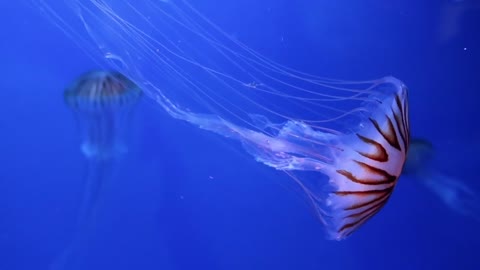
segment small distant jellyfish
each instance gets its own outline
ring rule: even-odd
[[[113,71],[92,71],[83,75],[75,81],[65,90],[64,95],[65,103],[74,113],[79,122],[80,127],[82,131],[82,141],[81,149],[86,158],[98,160],[107,160],[124,153],[127,149],[124,141],[131,111],[138,101],[142,93],[140,89],[130,80],[121,73]]]
[[[93,71],[84,74],[72,83],[64,92],[65,103],[74,113],[76,119],[78,120],[82,138],[81,150],[87,160],[87,171],[84,178],[86,187],[79,213],[77,228],[73,239],[58,258],[51,264],[50,269],[70,269],[69,263],[73,256],[74,251],[78,246],[81,237],[93,220],[95,214],[97,202],[110,176],[114,159],[126,152],[125,137],[132,111],[142,95],[142,91],[130,80],[121,73],[114,71]]]
[[[351,81],[326,78],[292,68],[270,59],[242,42],[241,36],[233,37],[194,7],[188,0],[177,1],[79,0],[56,1],[52,0],[30,0],[37,8],[89,53],[131,78],[172,117],[203,129],[237,141],[258,162],[284,172],[301,186],[319,219],[323,224],[330,239],[341,240],[349,236],[368,220],[380,211],[392,194],[403,167],[408,149],[410,132],[407,87],[401,80],[391,76],[361,81]],[[309,66],[323,68],[321,59],[305,59]],[[97,156],[98,148],[86,144],[85,153]]]
[[[480,204],[479,193],[470,187],[459,178],[442,172],[441,168],[436,167],[433,161],[435,154],[435,150],[431,142],[426,139],[412,139],[412,141],[403,173],[405,176],[413,179],[419,184],[424,186],[442,201],[448,208],[457,213],[472,218],[480,223]]]
[[[81,222],[87,220],[87,216],[91,215],[99,193],[108,177],[112,159],[120,156],[128,150],[125,143],[132,110],[142,96],[142,92],[135,83],[119,72],[113,71],[92,71],[84,74],[67,87],[64,93],[65,104],[74,112],[75,117],[78,121],[82,138],[81,149],[88,162],[88,169],[86,183],[87,187],[83,206],[81,210],[80,218]]]

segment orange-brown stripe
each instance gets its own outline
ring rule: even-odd
[[[408,149],[407,148],[407,142],[405,136],[405,129],[404,131],[405,125],[404,127],[402,116],[401,116],[392,109],[392,112],[394,116],[395,122],[404,146],[404,150]]]
[[[396,176],[390,174],[384,170],[374,167],[362,162],[354,160],[361,168],[369,174],[373,174],[382,177],[379,179],[360,179],[355,176],[350,172],[346,170],[337,170],[337,172],[353,182],[366,185],[380,185],[394,183],[397,178]]]
[[[379,194],[382,194],[386,192],[392,192],[390,191],[394,188],[392,187],[387,187],[389,188],[381,189],[377,189],[358,191],[336,191],[333,193],[339,196],[347,196],[349,195],[364,196]]]
[[[377,130],[391,146],[395,148],[400,151],[401,151],[397,136],[395,130],[394,130],[392,121],[390,117],[386,116],[387,119],[388,129],[387,131],[383,131],[380,127],[377,121],[372,118],[369,118]]]
[[[366,157],[379,162],[384,162],[388,161],[388,154],[386,150],[381,144],[376,141],[369,138],[363,136],[357,133],[356,135],[364,142],[371,145],[375,148],[374,153],[368,153],[357,151],[359,154]]]
[[[395,99],[403,119],[402,123],[406,133],[405,139],[407,140],[407,147],[409,143],[409,137],[410,131],[409,131],[408,112],[408,92],[406,92],[406,96],[405,101],[403,104],[400,98],[397,94]]]
[[[344,209],[344,210],[348,211],[349,210],[353,210],[361,208],[367,206],[376,202],[388,196],[390,196],[391,192],[391,190],[387,192],[386,192],[380,196],[377,197],[372,200],[369,201],[356,204],[353,205]]]
[[[343,226],[339,229],[338,233],[342,233],[345,230],[351,228],[355,228],[360,226],[366,221],[377,213],[383,207],[380,207],[378,208],[367,215],[359,219],[354,222],[347,224]]]
[[[363,210],[349,215],[344,218],[347,218],[358,217],[362,216],[367,213],[371,211],[373,209],[375,209],[384,205],[389,197],[390,196],[385,196],[387,197],[383,197],[382,200],[380,200],[375,203],[371,206]]]

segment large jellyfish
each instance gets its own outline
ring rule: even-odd
[[[64,92],[65,103],[73,111],[81,129],[82,139],[81,150],[87,160],[87,172],[85,176],[85,190],[79,215],[77,227],[73,238],[62,253],[52,264],[50,269],[70,269],[67,265],[82,240],[82,235],[92,224],[96,210],[97,201],[105,187],[110,176],[114,159],[120,156],[127,151],[125,140],[126,133],[133,108],[138,101],[142,94],[141,90],[130,80],[119,72],[111,71],[93,71],[84,74],[72,83]]]
[[[433,164],[435,152],[433,145],[428,140],[420,139],[412,139],[411,146],[407,158],[403,174],[413,179],[424,186],[435,195],[451,210],[459,214],[470,217],[480,222],[480,203],[479,194],[473,189],[459,179],[455,177],[443,172]]]
[[[407,88],[400,80],[390,77],[364,81],[346,81],[320,77],[285,66],[264,56],[228,34],[185,0],[160,1],[156,0],[137,1],[133,0],[31,0],[35,7],[95,59],[120,71],[133,80],[172,117],[185,121],[204,129],[238,141],[259,162],[285,172],[302,187],[320,220],[325,226],[329,238],[340,240],[346,237],[379,211],[391,195],[403,167],[409,143]]]

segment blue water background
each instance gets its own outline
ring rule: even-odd
[[[143,100],[136,110],[132,127],[130,151],[115,172],[115,180],[103,198],[95,229],[85,235],[86,243],[80,253],[89,269],[276,269],[480,269],[480,243],[479,224],[470,219],[451,212],[434,196],[408,178],[401,178],[392,198],[383,210],[345,242],[325,241],[321,227],[288,177],[256,162],[235,143],[170,118],[153,101]],[[478,1],[464,1],[456,5],[469,5],[460,16],[458,32],[447,40],[441,40],[446,18],[444,10],[449,1],[378,0],[354,1],[265,0],[225,1],[203,0],[193,4],[227,31],[262,53],[289,66],[327,77],[361,80],[393,75],[404,81],[410,88],[411,130],[414,137],[425,137],[432,141],[437,151],[436,166],[460,179],[480,192],[478,179],[479,127],[480,42],[477,29],[480,24]],[[79,150],[80,140],[72,113],[64,104],[62,95],[65,86],[80,74],[98,66],[73,43],[35,10],[17,1],[3,1],[0,5],[0,66],[2,77],[0,81],[0,270],[45,269],[70,239],[83,186],[84,159]]]

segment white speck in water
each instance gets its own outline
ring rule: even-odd
[[[462,49],[465,51],[468,49],[465,47]]]

